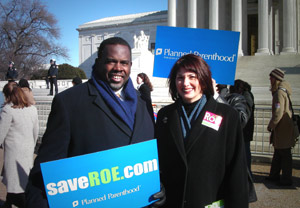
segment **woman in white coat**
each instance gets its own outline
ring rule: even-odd
[[[2,175],[3,173],[3,183],[6,185],[7,191],[6,201],[3,207],[11,207],[13,204],[19,207],[25,207],[25,190],[28,180],[28,176],[33,164],[34,149],[38,135],[39,126],[38,125],[38,116],[36,107],[29,104],[23,91],[15,82],[10,82],[4,86],[3,91],[5,98],[5,102],[0,115],[0,144],[3,144],[4,150],[4,165]]]

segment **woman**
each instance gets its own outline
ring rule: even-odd
[[[139,73],[137,76],[137,82],[138,86],[137,88],[140,93],[142,98],[146,101],[150,101],[148,102],[152,103],[151,98],[151,91],[153,91],[153,87],[151,83],[149,78],[148,77],[145,73]]]
[[[248,207],[247,170],[242,135],[242,131],[238,114],[234,109],[227,105],[216,102],[213,97],[214,92],[212,82],[211,73],[207,64],[202,58],[192,54],[188,54],[180,58],[173,67],[170,73],[168,81],[170,94],[175,103],[165,107],[159,111],[156,126],[156,135],[160,162],[161,180],[166,190],[166,202],[165,207],[176,207],[203,208],[209,205],[220,206],[225,203],[225,207],[235,208],[236,207],[241,208]]]
[[[16,85],[18,84],[14,82],[10,82],[4,86],[3,91],[5,98],[5,102],[0,115],[0,144],[3,143],[4,149],[3,183],[6,185],[7,191],[6,201],[3,207],[11,207],[13,204],[19,207],[25,207],[25,188],[27,184],[29,172],[33,164],[33,159],[34,149],[38,135],[38,117],[37,110],[34,106],[29,104],[21,88]]]
[[[267,128],[271,133],[271,139],[270,141],[273,145],[275,150],[272,161],[270,173],[266,179],[272,181],[278,182],[278,185],[282,185],[287,186],[292,185],[292,158],[291,149],[294,145],[293,132],[293,124],[291,107],[288,98],[291,94],[291,88],[289,84],[284,80],[284,72],[281,70],[276,68],[270,72],[270,80],[272,96],[273,96],[272,103],[272,116],[270,120]],[[280,172],[282,169],[282,175],[280,178]]]
[[[26,96],[27,100],[28,101],[30,105],[35,105],[36,103],[31,89],[27,80],[25,79],[20,79],[19,82],[19,88],[20,86]]]

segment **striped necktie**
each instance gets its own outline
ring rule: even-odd
[[[122,102],[123,100],[123,99],[120,93],[116,93],[116,95]]]

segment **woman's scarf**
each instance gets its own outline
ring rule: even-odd
[[[133,131],[134,126],[135,116],[137,105],[137,99],[136,90],[135,90],[133,85],[131,79],[129,78],[127,83],[124,86],[122,91],[124,96],[123,102],[116,96],[114,92],[111,88],[108,83],[103,81],[99,79],[93,74],[92,75],[92,79],[96,87],[100,93],[106,103],[110,108],[113,111],[127,124],[132,131]]]
[[[179,111],[180,119],[182,130],[183,135],[184,139],[187,137],[191,129],[194,122],[195,122],[203,108],[207,100],[205,95],[203,94],[199,101],[198,100],[196,105],[189,116],[187,116],[187,114],[181,99],[179,101]]]

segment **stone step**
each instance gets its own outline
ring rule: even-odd
[[[271,156],[274,152],[274,148],[273,146],[268,143],[270,142],[259,143],[251,142],[250,148],[252,153],[252,154],[259,153],[268,154],[268,152]],[[300,153],[299,151],[299,147],[295,148],[292,148],[292,153],[294,158],[295,156],[299,157]],[[298,143],[297,145],[299,146]]]

